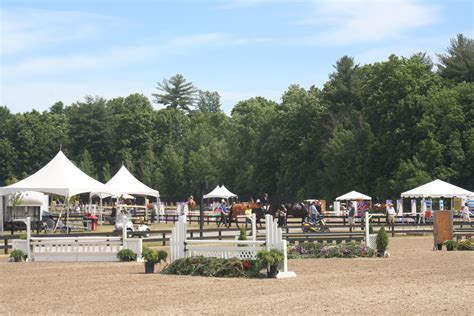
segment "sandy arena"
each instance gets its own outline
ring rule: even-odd
[[[143,263],[12,263],[4,262],[7,258],[1,256],[0,269],[0,314],[7,314],[165,314],[231,314],[235,315],[256,314],[337,314],[470,315],[474,315],[474,252],[432,252],[432,237],[399,237],[390,239],[390,259],[343,259],[289,260],[290,270],[297,272],[297,278],[284,280],[272,279],[249,280],[245,279],[220,279],[184,276],[144,275]]]

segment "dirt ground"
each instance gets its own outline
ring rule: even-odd
[[[474,315],[474,252],[460,252],[432,251],[432,237],[399,237],[390,239],[390,259],[339,259],[289,260],[289,268],[298,275],[293,279],[223,279],[183,276],[145,275],[143,263],[5,263],[6,257],[0,258],[0,314],[192,314],[224,314],[229,315],[264,314],[369,314],[436,315],[440,314],[455,315]]]

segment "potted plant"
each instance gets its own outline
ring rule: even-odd
[[[27,257],[27,256],[23,251],[19,250],[14,250],[10,255],[11,258],[13,258],[14,262],[20,262],[26,259]]]
[[[166,260],[167,256],[168,255],[166,251],[162,250],[159,251],[145,247],[142,252],[142,257],[145,261],[145,273],[154,273],[155,264],[160,263],[165,260]]]
[[[382,257],[386,255],[386,250],[388,246],[388,242],[389,243],[387,234],[384,228],[382,226],[377,234],[376,243],[378,254],[378,256]]]
[[[444,243],[444,244],[446,247],[447,251],[450,251],[454,250],[457,246],[457,242],[453,240],[446,240]]]
[[[247,237],[246,232],[244,228],[240,228],[240,233],[238,239],[239,240],[247,240]],[[245,246],[245,244],[238,244],[239,247],[241,247]]]
[[[131,250],[129,249],[121,249],[117,254],[117,259],[118,257],[121,262],[127,262],[136,261],[138,255]]]
[[[278,265],[284,260],[284,256],[282,252],[276,249],[272,249],[268,250],[262,250],[257,253],[257,257],[259,264],[260,268],[262,268],[266,267],[267,271],[267,274],[268,278],[275,278],[278,272]]]

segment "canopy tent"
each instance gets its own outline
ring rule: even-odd
[[[227,195],[228,198],[233,197],[237,197],[237,195],[231,192],[223,185],[221,187],[222,194]]]
[[[474,196],[474,193],[459,187],[438,179],[435,180],[408,191],[402,193],[401,196],[403,198],[424,198],[428,197],[435,198],[442,198],[440,197],[449,198],[457,197],[464,198]]]
[[[356,191],[353,191],[349,192],[336,198],[337,201],[341,201],[348,200],[346,201],[365,200],[372,200],[372,198],[371,197],[364,194],[360,193]]]
[[[5,195],[11,193],[26,191],[33,191],[56,194],[61,196],[70,197],[79,194],[93,191],[98,192],[110,192],[110,188],[98,181],[92,178],[83,172],[68,159],[60,149],[56,156],[42,168],[32,175],[12,185],[0,188],[0,195]]]
[[[237,197],[237,195],[229,191],[224,185],[221,188],[218,184],[212,191],[202,197],[205,199],[212,198],[226,198]]]
[[[110,192],[116,192],[116,196],[134,195],[147,196],[151,196],[159,198],[159,192],[149,187],[141,182],[131,174],[127,168],[123,164],[118,172],[104,185],[108,187]],[[110,196],[112,194],[99,194],[98,191],[90,194],[93,195],[97,195],[102,198]]]

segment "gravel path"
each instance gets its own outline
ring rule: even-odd
[[[406,315],[423,314],[474,315],[474,252],[443,252],[432,251],[432,237],[398,237],[390,239],[391,258],[385,259],[343,259],[289,260],[290,269],[297,273],[297,278],[284,280],[270,279],[251,280],[241,279],[219,279],[187,276],[145,275],[142,263],[7,263],[4,257],[0,259],[0,314],[186,314],[224,314],[228,315],[261,314],[398,314]]]

